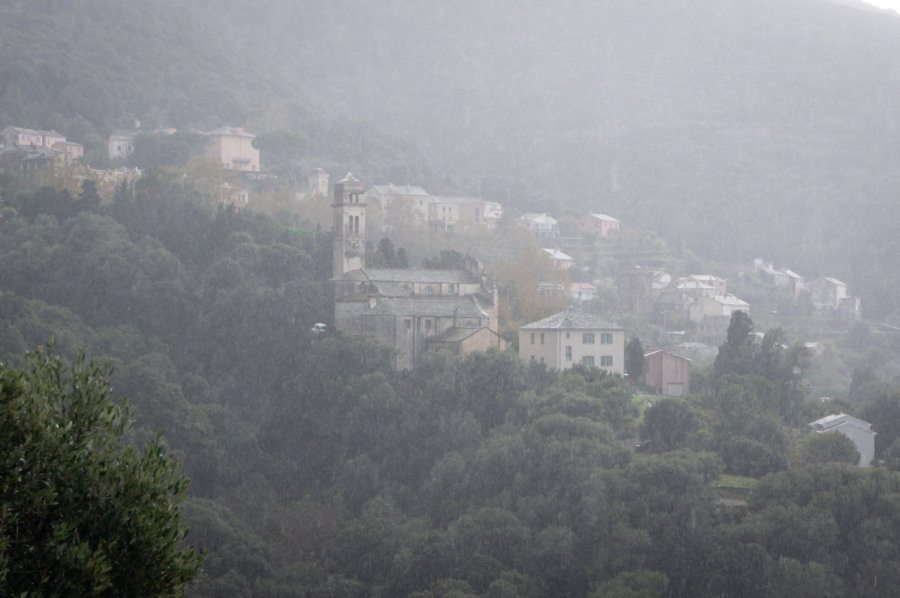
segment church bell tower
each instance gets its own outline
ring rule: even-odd
[[[366,204],[363,197],[363,184],[349,172],[344,178],[335,184],[333,208],[334,225],[333,246],[333,277],[336,278],[349,271],[362,268],[365,264],[365,225]]]

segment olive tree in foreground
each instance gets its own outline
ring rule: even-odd
[[[187,531],[181,524],[178,506],[189,481],[179,474],[176,461],[158,438],[140,451],[122,440],[131,424],[130,410],[112,400],[108,379],[109,369],[79,360],[74,366],[66,366],[48,350],[30,354],[21,370],[0,365],[0,596],[104,596],[166,597],[183,595],[184,586],[198,573],[204,555],[183,544]]]

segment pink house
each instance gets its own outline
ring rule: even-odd
[[[63,154],[67,163],[73,162],[82,157],[84,153],[84,148],[82,144],[63,140],[55,142],[52,146],[52,149]]]
[[[590,234],[601,237],[605,237],[611,232],[619,230],[620,226],[620,221],[608,215],[597,213],[589,213],[582,219],[581,226],[582,234]]]
[[[66,137],[54,131],[43,131],[19,127],[9,126],[0,131],[5,145],[9,147],[24,147],[28,146],[52,148],[58,142],[66,143]]]

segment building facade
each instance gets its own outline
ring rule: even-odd
[[[508,345],[498,334],[497,291],[488,281],[479,262],[468,256],[454,269],[418,269],[370,268],[365,266],[366,223],[366,204],[362,184],[350,173],[335,185],[333,207],[334,228],[333,255],[335,311],[335,328],[344,333],[361,336],[370,336],[395,349],[394,368],[399,371],[413,369],[424,351],[444,349],[458,355],[490,348],[505,349]]]
[[[847,414],[841,413],[827,416],[808,424],[808,428],[814,433],[839,433],[850,439],[854,444],[860,456],[858,463],[859,467],[869,467],[874,459],[875,451],[875,438],[876,434],[871,428],[871,424]]]
[[[545,363],[551,368],[561,370],[568,369],[577,364],[588,366],[595,366],[617,374],[624,374],[624,330],[617,325],[603,320],[589,313],[574,308],[562,311],[542,320],[524,325],[519,330],[519,354],[523,359]]]
[[[239,127],[221,127],[205,134],[211,139],[206,151],[206,156],[221,161],[227,170],[246,172],[260,172],[260,152],[251,144],[256,136]]]
[[[691,360],[671,352],[663,350],[657,350],[644,354],[644,373],[641,381],[644,385],[652,387],[660,394],[671,396],[681,396],[690,392],[690,376]]]
[[[581,230],[583,234],[601,237],[606,237],[611,233],[620,229],[620,222],[619,220],[605,214],[595,213],[589,213],[581,220]]]

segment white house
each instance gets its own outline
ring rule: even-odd
[[[845,413],[828,415],[807,425],[815,433],[840,433],[847,437],[854,443],[860,455],[858,466],[863,467],[869,467],[874,459],[875,449],[875,440],[876,432],[872,431],[870,423],[846,414]]]

